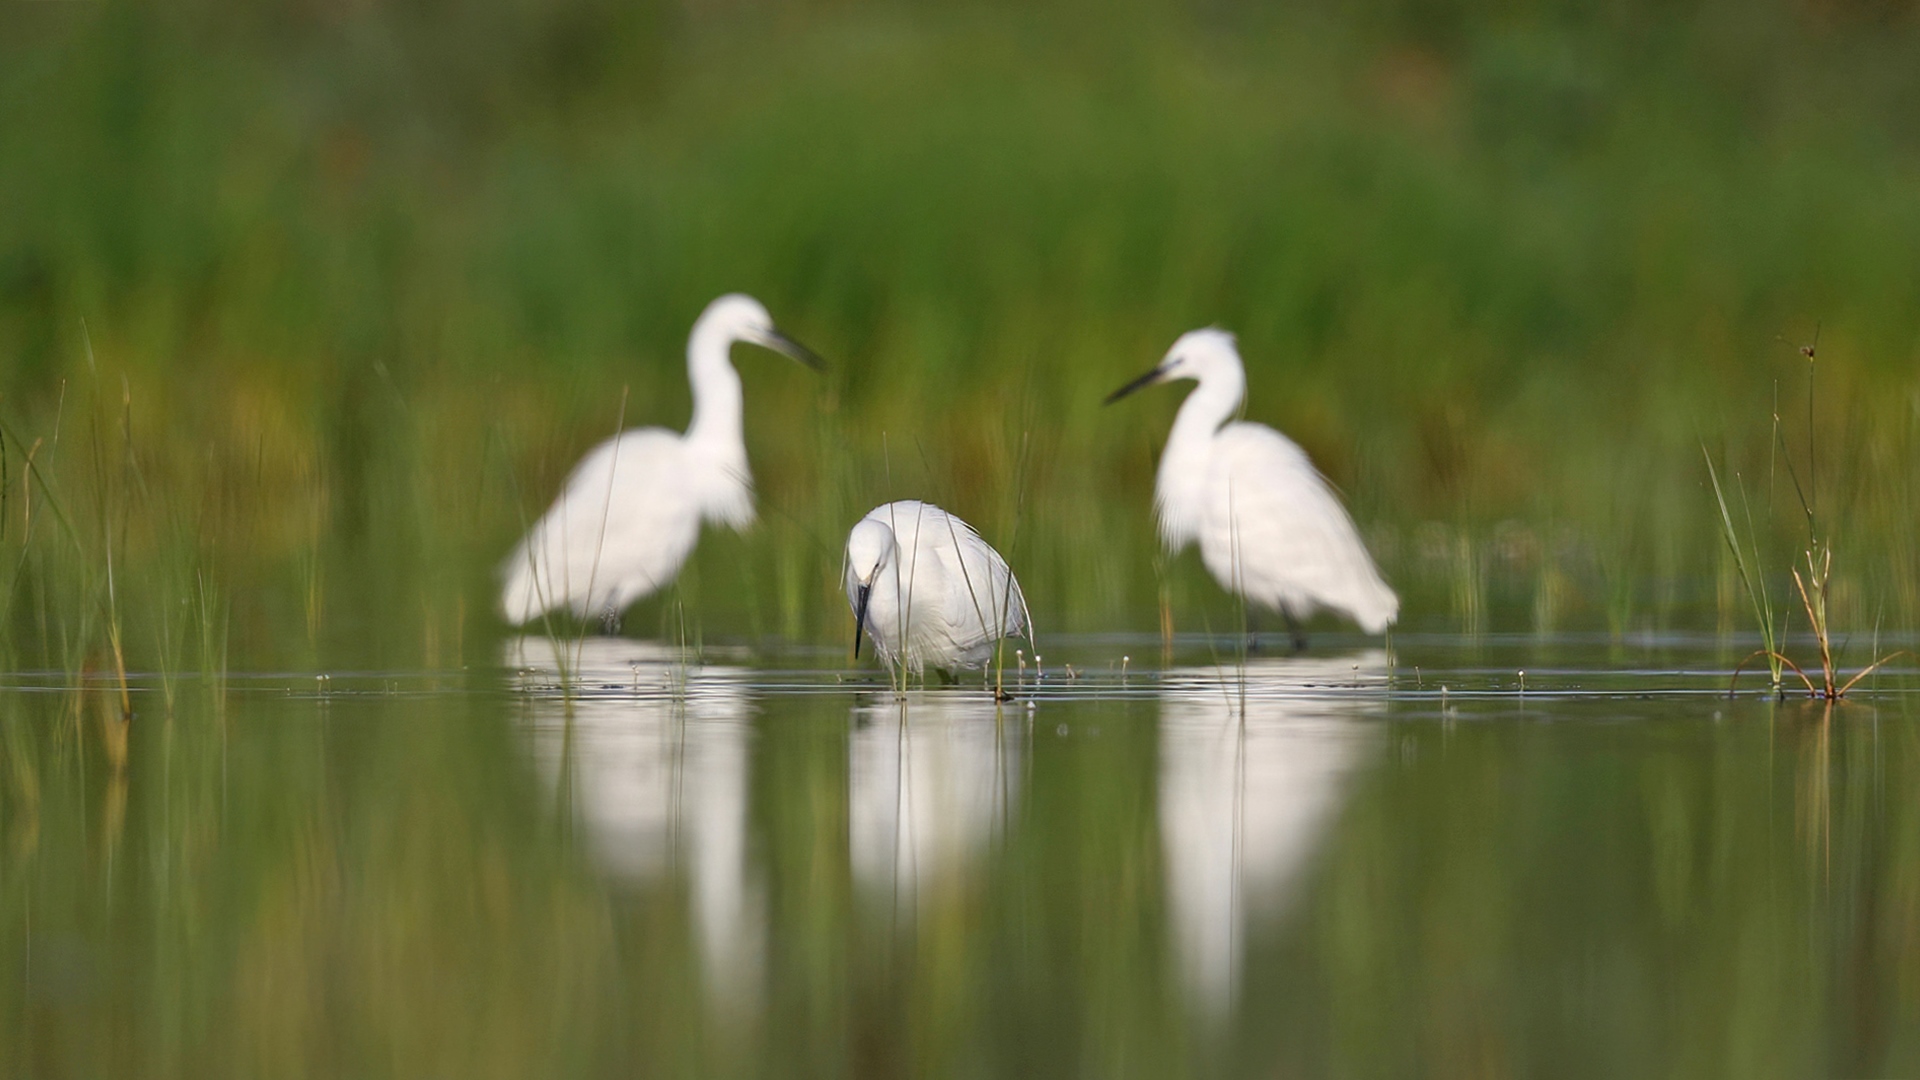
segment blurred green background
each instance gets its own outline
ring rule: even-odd
[[[2,556],[11,664],[81,669],[118,647],[133,666],[187,666],[218,651],[238,664],[451,664],[492,655],[492,570],[580,453],[622,423],[685,423],[684,333],[712,295],[745,289],[834,365],[824,381],[772,356],[739,350],[763,523],[746,538],[710,534],[677,591],[629,617],[630,632],[688,623],[699,637],[839,641],[848,633],[835,575],[846,524],[887,497],[927,496],[964,514],[1012,555],[1044,631],[1156,627],[1163,592],[1182,628],[1223,627],[1237,616],[1191,555],[1162,565],[1150,528],[1152,467],[1178,392],[1102,409],[1103,393],[1152,363],[1180,331],[1213,322],[1238,332],[1250,369],[1249,415],[1291,433],[1345,492],[1415,630],[1752,629],[1705,481],[1702,445],[1739,480],[1777,590],[1807,537],[1796,481],[1835,547],[1834,622],[1848,632],[1915,625],[1920,600],[1920,152],[1920,13],[1898,2],[1237,4],[648,3],[640,1],[11,3],[0,38],[0,417],[8,431]]]

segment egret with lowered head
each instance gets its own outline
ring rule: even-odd
[[[625,607],[671,583],[696,545],[703,520],[742,530],[755,521],[752,480],[743,439],[741,382],[728,357],[732,344],[744,342],[779,351],[819,371],[823,366],[813,353],[779,331],[761,302],[745,295],[729,294],[712,301],[693,325],[687,351],[694,415],[685,434],[659,428],[628,429],[594,448],[576,466],[551,508],[535,523],[502,567],[501,613],[509,623],[524,624],[550,610],[564,607],[583,617],[598,615],[612,630]]]
[[[1245,374],[1233,335],[1213,327],[1183,334],[1156,367],[1108,396],[1110,404],[1144,387],[1181,378],[1199,382],[1178,411],[1157,471],[1155,499],[1160,535],[1170,553],[1198,540],[1204,564],[1223,587],[1249,601],[1279,611],[1290,627],[1296,651],[1307,647],[1300,623],[1323,608],[1349,618],[1370,634],[1381,633],[1398,618],[1399,598],[1383,581],[1339,497],[1296,444],[1267,425],[1230,421],[1245,396]]]
[[[984,666],[1001,638],[1023,636],[1032,643],[1033,631],[1024,595],[1006,560],[963,520],[930,503],[910,500],[887,503],[871,511],[854,526],[847,540],[844,571],[845,592],[855,617],[855,656],[864,632],[885,662],[922,677],[929,666],[950,672]]]

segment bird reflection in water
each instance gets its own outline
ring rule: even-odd
[[[712,1003],[726,1012],[745,1013],[755,1002],[764,952],[764,895],[747,862],[747,797],[752,708],[745,669],[701,662],[688,651],[657,643],[611,638],[562,641],[528,636],[505,643],[504,659],[526,696],[530,752],[543,784],[584,835],[598,865],[615,881],[639,886],[686,874],[705,978]],[[571,709],[561,686],[572,682]]]
[[[1239,990],[1248,925],[1280,917],[1295,893],[1302,870],[1335,817],[1345,783],[1379,738],[1378,731],[1358,719],[1381,707],[1389,667],[1384,651],[1339,657],[1250,660],[1243,666],[1169,670],[1161,685],[1159,815],[1176,949],[1188,993],[1203,1013],[1218,1018],[1229,1014]]]
[[[857,886],[870,896],[886,896],[896,917],[916,914],[917,901],[931,901],[947,888],[962,884],[972,859],[1003,834],[1018,804],[1028,723],[1025,711],[1000,707],[984,694],[952,691],[926,691],[883,695],[855,707],[849,746],[849,835],[851,859]]]

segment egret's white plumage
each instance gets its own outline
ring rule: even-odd
[[[743,530],[755,520],[753,488],[743,437],[741,383],[729,359],[730,346],[741,341],[775,349],[818,368],[814,355],[777,331],[764,306],[750,297],[732,293],[712,301],[693,326],[687,351],[694,415],[685,434],[659,428],[630,429],[593,448],[576,467],[553,505],[534,525],[502,567],[501,613],[510,623],[522,624],[558,607],[611,620],[631,604],[670,583],[693,550],[703,521]]]
[[[950,671],[980,667],[990,658],[995,643],[1004,637],[1023,636],[1032,641],[1031,622],[1024,596],[1006,561],[963,520],[932,504],[909,500],[884,504],[867,514],[849,533],[844,564],[844,589],[856,616],[856,650],[863,629],[888,665],[899,664],[918,676],[929,666]]]
[[[1231,333],[1205,328],[1181,336],[1156,368],[1109,396],[1109,403],[1145,386],[1176,379],[1198,380],[1177,415],[1158,469],[1155,492],[1160,534],[1169,551],[1176,552],[1197,540],[1204,564],[1224,588],[1297,621],[1323,609],[1345,615],[1369,633],[1380,633],[1398,617],[1398,598],[1381,578],[1343,504],[1300,447],[1272,428],[1252,422],[1229,422],[1245,396],[1245,372]]]

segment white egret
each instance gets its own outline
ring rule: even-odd
[[[685,434],[657,427],[624,431],[591,450],[576,466],[551,508],[534,525],[502,567],[501,613],[510,624],[524,624],[552,609],[566,608],[583,617],[598,614],[611,629],[625,607],[671,583],[695,546],[703,520],[741,530],[755,521],[752,480],[742,433],[742,386],[729,358],[730,346],[741,341],[779,351],[818,370],[822,367],[816,355],[777,330],[765,307],[751,297],[732,293],[712,301],[694,324],[686,351],[694,414]]]
[[[1245,397],[1245,373],[1232,334],[1211,327],[1181,335],[1158,366],[1108,396],[1109,404],[1147,386],[1180,378],[1199,381],[1178,411],[1157,471],[1155,499],[1160,535],[1170,553],[1198,540],[1204,564],[1222,586],[1252,602],[1279,611],[1291,629],[1296,649],[1306,648],[1300,623],[1322,608],[1343,615],[1371,634],[1382,632],[1397,619],[1399,600],[1380,576],[1339,497],[1298,445],[1267,425],[1230,421]]]
[[[844,587],[856,619],[855,656],[863,632],[872,639],[883,660],[920,676],[928,665],[948,672],[985,665],[999,639],[1014,636],[1034,637],[1023,592],[1005,560],[963,520],[932,504],[908,500],[885,504],[869,512],[850,532],[845,550]]]

